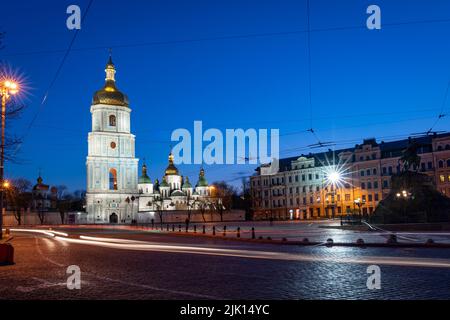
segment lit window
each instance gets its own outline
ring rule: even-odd
[[[116,169],[112,168],[109,173],[109,189],[112,190],[118,190],[117,185],[117,173]]]
[[[444,175],[440,175],[440,182],[445,182],[445,176]]]

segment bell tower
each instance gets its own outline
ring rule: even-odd
[[[88,136],[88,154],[86,163],[87,169],[87,182],[86,203],[89,223],[129,223],[136,218],[138,209],[138,160],[135,156],[135,137],[130,130],[130,110],[128,97],[117,88],[115,77],[116,71],[111,55],[105,69],[106,77],[104,87],[94,94],[90,111],[92,116],[92,129]]]

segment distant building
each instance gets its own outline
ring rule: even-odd
[[[252,203],[255,219],[312,219],[341,216],[352,212],[361,210],[362,214],[371,214],[380,201],[387,196],[391,187],[391,177],[402,170],[399,160],[403,152],[409,145],[411,139],[388,142],[378,142],[374,139],[365,139],[363,143],[352,148],[311,154],[282,159],[277,163],[263,165],[257,168],[257,173],[251,177],[251,185]],[[416,138],[415,141],[420,145],[418,152],[421,158],[420,167],[415,169],[432,177],[437,190],[446,196],[450,196],[450,133]],[[326,172],[335,164],[340,164],[346,172],[346,178],[342,185],[336,188],[326,183]]]
[[[202,202],[208,201],[212,202],[210,188],[206,180],[204,169],[200,170],[198,181],[195,187],[192,186],[187,176],[183,178],[179,173],[173,162],[173,155],[169,154],[169,163],[161,182],[161,184],[157,178],[154,184],[148,176],[145,163],[142,168],[142,174],[139,180],[139,212],[147,212],[159,210],[187,210],[189,209],[196,210],[200,207]]]
[[[56,208],[57,194],[57,188],[55,187],[50,188],[50,186],[43,183],[43,179],[40,175],[37,179],[37,184],[34,185],[32,189],[32,202],[31,206],[33,211],[48,211],[52,209]]]

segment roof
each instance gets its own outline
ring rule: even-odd
[[[335,156],[343,152],[349,152],[353,153],[364,145],[370,145],[373,147],[379,147],[381,152],[381,159],[401,156],[403,151],[408,147],[411,141],[414,141],[420,145],[418,149],[418,154],[420,154],[432,152],[432,140],[435,138],[450,137],[450,132],[446,133],[410,138],[387,142],[382,141],[378,143],[372,138],[363,140],[363,143],[354,147],[334,150],[329,149],[328,151],[316,153],[302,154],[294,157],[284,158],[279,160],[279,171],[281,172],[291,170],[291,162],[296,161],[299,157],[314,158],[315,160],[315,166],[321,166],[326,163],[332,164],[334,158],[337,162],[339,159]],[[261,165],[262,168],[265,165]]]
[[[184,192],[183,192],[180,190],[176,190],[172,192],[171,195],[172,196],[185,196]]]
[[[116,86],[114,77],[115,69],[111,56],[110,57],[105,70],[106,74],[106,78],[104,87],[100,90],[96,91],[93,97],[92,102],[93,105],[101,104],[110,105],[123,106],[128,107],[129,103],[127,95],[121,92]]]

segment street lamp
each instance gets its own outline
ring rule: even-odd
[[[0,167],[0,183],[2,187],[0,189],[0,239],[2,239],[3,213],[4,191],[5,187],[10,185],[4,179],[4,157],[5,135],[6,106],[7,101],[13,95],[17,94],[19,91],[19,85],[15,82],[11,80],[4,80],[0,82],[1,108],[1,130]]]
[[[365,199],[362,199],[358,197],[358,198],[354,200],[354,204],[358,206],[359,211],[359,215],[360,219],[360,221],[362,216],[361,211],[361,206],[365,204]]]

